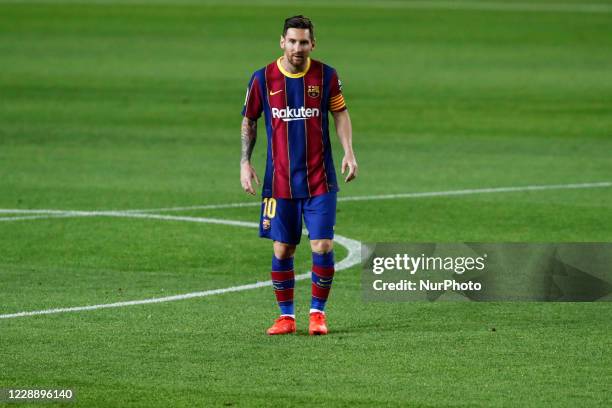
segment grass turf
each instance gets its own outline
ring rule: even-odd
[[[303,11],[317,23],[318,46],[314,55],[339,69],[353,121],[355,146],[362,172],[358,181],[342,187],[342,196],[526,185],[610,181],[612,136],[611,13],[404,8],[391,1],[375,8],[358,1],[296,9],[281,4],[252,7],[220,3],[150,4],[103,2],[68,2],[0,3],[0,208],[107,209],[151,208],[247,201],[238,184],[239,112],[250,73],[276,57],[280,21],[288,15]],[[329,308],[331,335],[320,339],[304,335],[309,292],[306,280],[297,284],[299,336],[270,339],[262,334],[277,312],[269,288],[163,304],[0,321],[0,387],[74,387],[77,391],[77,406],[276,406],[280,405],[387,406],[606,406],[611,402],[610,304],[440,303],[383,304],[362,302],[358,266],[337,274]],[[257,239],[252,229],[174,222],[105,218],[77,218],[0,222],[0,313],[147,298],[267,280],[270,243]],[[339,203],[337,233],[363,241],[610,241],[612,237],[612,188],[603,188]],[[185,215],[257,221],[257,208],[181,212]],[[266,137],[260,135],[254,161],[261,175]],[[298,270],[308,269],[308,250],[303,246],[297,256]],[[334,140],[336,164],[342,149]]]

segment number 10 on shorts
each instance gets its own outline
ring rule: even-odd
[[[269,198],[264,198],[263,200],[264,206],[263,211],[263,215],[269,218],[274,218],[276,213],[276,199],[271,197]]]

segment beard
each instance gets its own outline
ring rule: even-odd
[[[287,59],[290,64],[297,68],[302,67],[305,63],[308,57],[304,54],[290,54],[288,58]]]

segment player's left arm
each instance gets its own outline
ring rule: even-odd
[[[357,177],[358,171],[358,166],[352,145],[352,126],[349,114],[347,109],[337,112],[332,112],[335,124],[336,132],[344,150],[341,169],[343,175],[348,168],[348,174],[346,175],[345,182],[349,182]]]

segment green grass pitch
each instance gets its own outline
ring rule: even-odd
[[[284,17],[302,12],[315,20],[318,43],[313,55],[338,69],[353,122],[355,149],[362,173],[356,182],[342,186],[340,197],[511,186],[612,182],[612,3],[594,0],[587,5],[577,0],[521,2],[309,2],[306,7],[271,0],[258,4],[214,1],[99,1],[0,1],[0,209],[124,210],[258,201],[242,193],[238,178],[240,109],[250,74],[279,55],[278,38]],[[63,387],[76,389],[75,407],[311,406],[556,406],[609,406],[612,402],[612,306],[608,303],[371,303],[362,302],[359,265],[337,273],[328,308],[330,336],[313,338],[306,335],[309,281],[296,283],[298,335],[272,338],[263,333],[278,313],[270,287],[166,303],[0,320],[0,388]],[[270,243],[257,238],[255,228],[131,218],[86,217],[9,220],[22,214],[0,213],[0,314],[160,297],[269,280]],[[612,241],[612,187],[340,202],[336,233],[364,242],[567,242]],[[258,222],[258,207],[167,212],[161,214]],[[261,131],[253,162],[263,175],[265,139]],[[296,257],[297,271],[306,272],[310,263],[308,247],[302,246]],[[342,151],[334,135],[336,165]],[[337,247],[339,259],[347,250]]]

